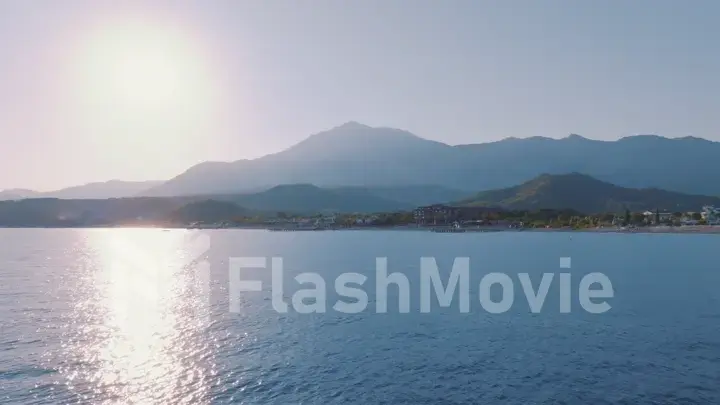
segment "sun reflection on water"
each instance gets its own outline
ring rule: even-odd
[[[206,278],[198,277],[186,231],[164,232],[146,229],[89,230],[85,239],[90,257],[87,277],[85,300],[76,307],[76,319],[91,320],[92,327],[84,328],[70,346],[71,354],[79,363],[72,372],[67,372],[68,380],[75,384],[88,384],[97,397],[88,399],[95,403],[149,404],[186,403],[209,403],[209,382],[213,373],[212,352],[204,335],[208,327],[206,313],[208,301],[207,290],[198,287]]]

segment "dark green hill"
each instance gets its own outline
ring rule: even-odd
[[[559,209],[571,209],[586,213],[613,212],[622,212],[626,209],[633,211],[655,210],[678,211],[699,211],[703,205],[720,205],[720,198],[715,197],[684,194],[658,189],[638,189],[621,187],[578,173],[554,175],[545,174],[517,186],[502,189],[480,192],[473,197],[459,202],[457,205],[466,206],[500,206],[507,209],[518,210]]]
[[[248,214],[248,210],[228,201],[205,200],[203,201],[197,201],[189,203],[181,207],[174,211],[169,215],[169,219],[174,222],[184,223],[199,222],[209,223],[235,219]]]
[[[380,197],[365,189],[357,188],[325,189],[309,184],[294,184],[277,186],[265,191],[257,193],[231,196],[228,199],[244,207],[266,212],[279,211],[297,213],[315,213],[323,211],[350,212],[382,212],[411,209],[414,205]]]
[[[415,207],[455,201],[471,196],[471,192],[464,191],[437,185],[400,185],[398,186],[340,187],[332,188],[332,190],[345,191],[351,191],[364,190],[367,192],[383,199],[395,201]]]

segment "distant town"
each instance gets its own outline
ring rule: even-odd
[[[212,223],[195,222],[187,224],[187,228],[232,228],[259,227],[277,231],[364,229],[402,228],[409,229],[423,229],[438,232],[459,232],[517,230],[530,229],[628,229],[655,227],[696,227],[720,225],[720,209],[713,206],[705,206],[694,212],[676,212],[662,211],[658,209],[641,212],[627,212],[623,215],[611,213],[591,215],[586,215],[570,210],[545,209],[534,211],[512,211],[481,207],[460,207],[441,204],[436,204],[417,208],[411,212],[402,212],[367,214],[322,213],[306,216],[292,216],[282,213],[270,218],[252,217],[231,219]]]

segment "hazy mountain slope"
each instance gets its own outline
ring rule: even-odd
[[[301,162],[306,161],[313,161],[369,162],[392,160],[407,162],[416,160],[420,157],[436,156],[443,159],[455,157],[455,151],[453,147],[442,143],[421,138],[409,132],[392,128],[375,128],[354,122],[349,122],[340,126],[316,134],[281,152],[264,157],[263,159],[274,162],[283,161]]]
[[[11,200],[18,200],[28,198],[32,198],[37,197],[40,193],[32,190],[24,189],[9,189],[0,191],[0,201]]]
[[[151,188],[164,183],[163,181],[140,181],[136,182],[130,181],[110,180],[112,181],[91,183],[71,187],[49,192],[40,192],[21,189],[7,190],[0,192],[0,200],[14,200],[26,198],[49,198],[72,199],[95,199],[118,198],[137,196],[142,196],[144,192]]]
[[[71,187],[48,193],[43,193],[44,197],[60,198],[65,199],[93,199],[118,198],[143,195],[142,194],[153,187],[163,183],[162,181],[130,181],[110,180],[112,181],[91,183],[83,185]]]
[[[463,152],[442,143],[426,140],[400,130],[385,128],[373,128],[355,123],[350,123],[315,135],[284,151],[253,160],[244,160],[226,163],[220,162],[210,162],[197,165],[162,185],[154,188],[149,193],[153,195],[207,194],[220,192],[229,193],[270,185],[306,183],[321,186],[367,186],[444,184],[447,179],[443,171],[427,172],[433,161],[454,163]]]
[[[507,187],[533,178],[543,173],[556,174],[575,172],[586,174],[611,183],[628,187],[654,187],[686,193],[720,195],[720,183],[712,182],[708,167],[720,154],[720,143],[690,137],[673,139],[652,135],[642,135],[623,138],[617,141],[600,141],[588,139],[575,135],[560,139],[539,138],[509,139],[488,144],[464,145],[459,147],[473,152],[477,158],[471,171],[488,174],[477,184],[478,189],[489,189]]]
[[[720,198],[707,196],[685,194],[657,189],[636,189],[617,186],[582,174],[572,173],[571,174],[555,175],[546,174],[519,185],[507,188],[480,192],[472,198],[461,201],[457,204],[465,206],[498,206],[509,209],[526,210],[549,209],[571,209],[586,213],[611,212],[623,212],[626,208],[635,211],[653,210],[657,209],[671,211],[699,211],[703,205],[720,205]]]
[[[473,194],[471,192],[434,185],[409,185],[405,186],[345,187],[338,187],[337,190],[346,190],[361,189],[382,198],[408,204],[417,207],[460,200]]]
[[[320,188],[316,186],[307,184],[297,184],[295,185],[281,185],[262,192],[257,193],[224,197],[223,199],[229,200],[239,205],[247,208],[269,212],[315,213],[323,211],[350,212],[382,212],[415,208],[414,205],[390,200],[379,197],[363,189],[352,189],[336,190]]]
[[[633,136],[610,142],[593,140],[574,135],[561,139],[534,137],[523,139],[511,138],[491,143],[451,146],[421,138],[404,131],[387,128],[374,128],[355,123],[350,123],[314,135],[284,151],[257,159],[226,163],[210,162],[197,165],[147,193],[151,195],[174,195],[228,193],[281,184],[309,183],[321,186],[413,186],[433,184],[455,189],[474,191],[508,187],[526,181],[544,173],[554,174],[580,172],[614,184],[630,187],[654,187],[695,194],[720,195],[720,185],[715,178],[717,159],[720,154],[720,143],[690,137],[674,139],[651,135]]]

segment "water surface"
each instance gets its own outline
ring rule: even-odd
[[[418,232],[328,232],[282,233],[246,230],[210,230],[207,252],[188,231],[140,229],[0,230],[0,402],[11,404],[166,404],[170,403],[327,404],[628,403],[720,403],[720,271],[716,253],[718,238],[713,235],[593,234],[537,233],[445,234]],[[286,302],[299,287],[291,279],[301,272],[318,272],[328,281],[328,288],[340,273],[352,271],[368,275],[369,310],[358,314],[339,314],[330,308],[338,297],[330,291],[327,314],[277,313],[272,306],[269,271],[247,271],[245,276],[263,281],[263,292],[242,294],[240,314],[228,312],[228,263],[230,256],[284,257]],[[541,314],[530,313],[517,280],[513,308],[505,314],[489,314],[479,305],[477,283],[488,272],[528,273],[536,284],[544,272],[572,272],[572,312],[560,314],[558,285],[555,279]],[[471,257],[471,313],[461,313],[457,305],[420,314],[418,274],[421,256],[436,257],[441,273],[447,277],[455,257]],[[376,257],[388,257],[388,271],[406,273],[411,281],[411,313],[398,313],[397,290],[391,290],[388,314],[375,314],[374,270]],[[611,279],[615,292],[610,312],[597,315],[582,311],[575,294],[582,275],[601,271]],[[211,276],[205,278],[196,270],[207,257]],[[571,270],[559,269],[559,257],[573,257]]]

